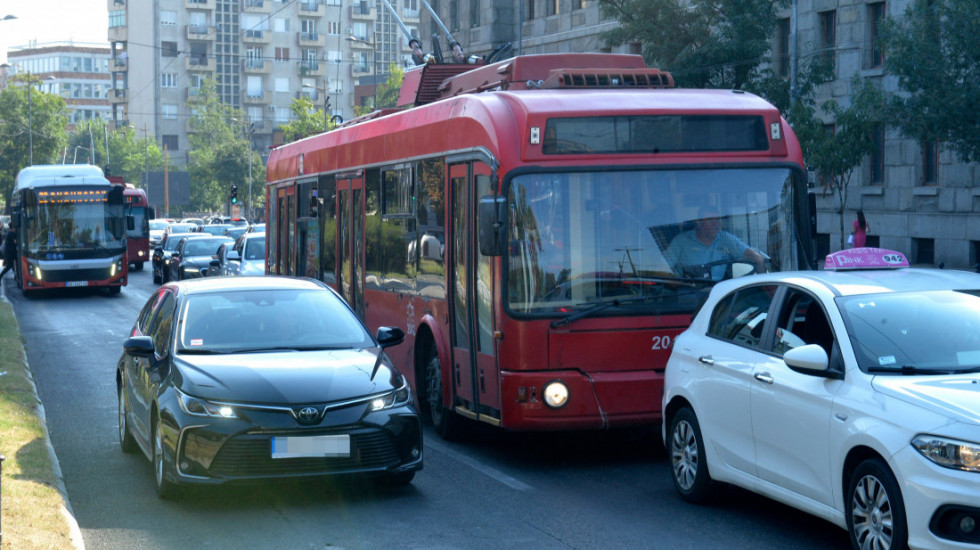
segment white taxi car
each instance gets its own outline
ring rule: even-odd
[[[980,344],[980,274],[959,271],[911,268],[901,253],[875,248],[859,248],[828,255],[825,270],[766,274],[719,282],[686,331],[676,339],[665,373],[663,437],[670,456],[674,485],[684,500],[700,503],[710,498],[717,481],[737,485],[830,521],[848,530],[854,549],[977,548],[980,544]]]

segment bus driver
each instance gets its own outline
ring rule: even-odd
[[[665,252],[665,257],[678,275],[691,275],[694,268],[694,276],[718,281],[724,278],[729,262],[743,259],[755,266],[755,272],[765,272],[765,258],[761,253],[747,245],[732,233],[721,230],[721,220],[719,210],[711,205],[699,208],[695,229],[683,232],[673,239]]]

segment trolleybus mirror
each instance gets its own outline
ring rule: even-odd
[[[126,218],[127,231],[131,231],[135,230],[135,217],[131,215],[127,215]]]
[[[478,213],[479,235],[479,246],[481,254],[485,256],[498,256],[503,255],[507,241],[506,236],[506,225],[505,221],[506,211],[506,201],[504,197],[486,196],[480,199]]]
[[[8,225],[12,227],[18,227],[20,224],[20,214],[16,212],[15,212],[11,214],[10,220]]]

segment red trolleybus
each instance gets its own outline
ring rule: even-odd
[[[717,280],[760,270],[812,268],[808,197],[800,145],[778,110],[760,98],[736,90],[673,90],[670,75],[644,66],[640,56],[604,54],[530,55],[479,67],[429,65],[407,75],[401,96],[415,100],[408,108],[371,114],[325,133],[274,149],[267,164],[267,267],[270,273],[315,276],[337,288],[371,328],[393,324],[405,327],[409,344],[390,354],[414,386],[423,409],[444,437],[453,435],[462,416],[511,430],[593,429],[659,423],[664,367],[674,340]],[[692,261],[674,241],[690,243],[702,222],[724,231],[719,242],[736,255]]]
[[[18,260],[15,266],[17,284],[26,293],[39,289],[67,287],[106,287],[111,294],[118,293],[127,282],[126,246],[123,186],[110,183],[99,167],[87,165],[49,165],[24,168],[17,174],[12,199],[12,224],[18,227]]]
[[[125,183],[124,193],[125,211],[127,219],[127,258],[128,264],[133,266],[136,271],[142,270],[144,262],[150,261],[149,234],[149,220],[154,217],[153,212],[148,203],[146,192],[142,189],[137,188],[131,184]],[[110,181],[115,181],[117,177],[109,177]],[[119,178],[120,183],[123,178]]]

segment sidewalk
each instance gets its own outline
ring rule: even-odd
[[[61,496],[61,505],[60,514],[67,523],[72,546],[76,550],[84,550],[84,542],[68,498],[59,462],[47,431],[45,411],[42,403],[39,397],[27,359],[26,351],[23,347],[18,324],[15,316],[13,329],[16,334],[16,341],[22,346],[20,351],[29,385],[35,404],[34,411],[44,431],[44,442],[50,461],[52,478],[55,479],[55,488]],[[9,277],[5,276],[0,282],[0,307],[10,308],[12,307],[6,296],[7,281],[14,281],[12,272]],[[8,448],[5,458],[6,467],[3,471],[4,483],[14,478],[12,471],[13,462],[16,458]],[[3,548],[14,548],[13,544],[17,539],[12,538],[9,520],[0,522],[0,528],[7,532]],[[38,527],[55,531],[63,531],[61,526],[44,523],[43,526],[32,525],[32,530],[36,531]],[[0,500],[0,508],[5,504],[10,505],[8,495],[7,502]]]

